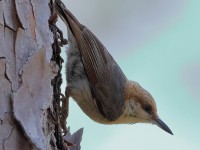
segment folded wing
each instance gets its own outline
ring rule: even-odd
[[[108,120],[114,120],[118,118],[121,114],[123,110],[125,101],[124,98],[124,87],[127,79],[116,62],[103,45],[93,33],[86,27],[80,24],[77,19],[73,16],[69,10],[67,10],[63,3],[59,1],[57,1],[55,6],[58,13],[62,19],[68,26],[71,31],[76,38],[82,61],[87,74],[91,89],[92,94],[99,110]]]

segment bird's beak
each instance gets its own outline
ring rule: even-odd
[[[156,118],[154,123],[159,127],[170,134],[173,135],[172,131],[170,129],[160,118]]]

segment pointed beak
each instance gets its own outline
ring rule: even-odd
[[[160,118],[156,118],[154,123],[159,127],[170,134],[173,135],[172,131],[170,129]]]

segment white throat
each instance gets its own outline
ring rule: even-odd
[[[125,104],[125,108],[123,113],[122,114],[118,119],[113,122],[113,123],[118,124],[132,124],[140,122],[140,123],[143,122],[147,122],[149,121],[144,118],[146,118],[146,114],[143,112],[142,113],[141,105],[135,101],[133,100],[126,100]]]

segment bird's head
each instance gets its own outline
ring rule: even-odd
[[[118,121],[122,123],[122,122],[127,123],[139,123],[139,122],[156,124],[158,126],[165,131],[171,134],[173,134],[172,132],[166,124],[158,117],[157,112],[156,104],[151,94],[144,89],[136,82],[132,81],[128,81],[126,84],[125,89],[125,106],[123,114],[120,117]]]

